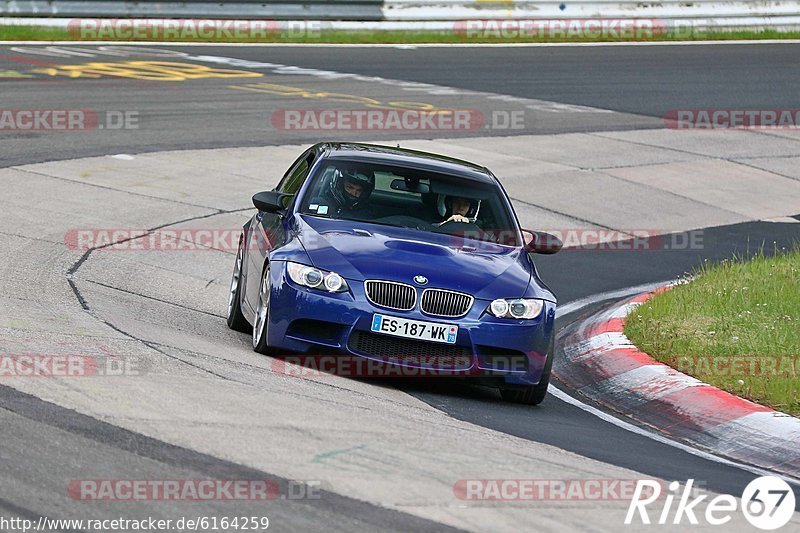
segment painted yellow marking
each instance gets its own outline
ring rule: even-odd
[[[33,70],[32,72],[55,76],[65,76],[73,78],[82,77],[90,77],[94,78],[104,76],[153,81],[184,81],[190,79],[225,78],[260,77],[264,75],[256,72],[228,69],[219,69],[197,64],[160,61],[128,61],[124,62],[97,62],[75,65],[62,65],[56,68],[42,68]]]
[[[238,90],[264,93],[288,97],[299,97],[309,99],[315,99],[356,104],[364,107],[389,110],[406,110],[427,111],[435,113],[450,113],[452,109],[441,109],[432,104],[423,102],[397,101],[383,102],[373,98],[348,94],[323,91],[314,91],[301,88],[269,83],[255,83],[243,85],[233,85],[228,87]]]
[[[34,76],[27,75],[14,70],[0,70],[0,78],[31,78]]]
[[[89,78],[99,78],[99,75],[91,74],[79,71],[62,69],[60,68],[47,67],[45,68],[40,68],[34,69],[30,72],[52,76],[64,76],[72,78],[84,77]]]

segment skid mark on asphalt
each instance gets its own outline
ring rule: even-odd
[[[0,235],[4,235],[8,236],[32,241],[41,242],[49,244],[63,244],[59,241],[53,241],[37,237],[32,237],[4,231],[0,230]]]
[[[80,305],[91,316],[115,331],[167,357],[227,381],[235,381],[224,375],[174,356],[159,348],[156,344],[136,336],[120,328],[108,320],[94,312],[76,284],[76,273],[95,251],[138,238],[138,236],[119,240],[89,249],[69,268],[65,276],[68,283]],[[231,210],[217,210],[213,213],[196,216],[160,225],[150,229],[148,234],[160,229],[182,223],[204,219],[220,215],[249,210],[250,208]],[[143,297],[140,293],[138,296]]]
[[[45,61],[17,56],[0,55],[0,59],[16,62],[22,62],[42,66],[56,66],[59,64]]]
[[[277,374],[271,368],[253,365],[221,356],[200,352],[155,341],[141,341],[149,347],[163,354],[163,350],[172,350],[177,353],[188,357],[193,360],[185,359],[175,353],[167,356],[175,360],[218,377],[223,377],[226,381],[263,390],[264,382],[261,378],[267,374]],[[292,391],[285,394],[306,400],[368,411],[370,407],[349,404],[302,393],[297,391]],[[359,395],[366,399],[371,396],[357,391],[314,380],[307,380],[315,382],[317,386],[322,386],[345,391],[349,394]],[[213,364],[219,369],[219,373],[209,372],[207,367],[201,367],[201,362],[207,365]]]
[[[795,177],[784,174],[768,168],[761,167],[747,163],[747,159],[743,158],[738,158],[736,159],[727,159],[727,161],[736,164],[756,170],[766,172],[779,177],[791,180],[798,181],[800,178]],[[795,156],[787,156],[790,157],[797,157]]]
[[[101,189],[110,190],[116,192],[154,200],[167,201],[172,203],[184,205],[198,208],[211,210],[216,208],[172,199],[166,199],[162,197],[141,193],[83,181],[73,179],[35,171],[21,166],[13,166],[13,170],[52,179],[78,184]],[[243,208],[232,212],[243,211],[252,208]],[[213,214],[225,214],[221,212]],[[181,221],[174,223],[175,225]]]
[[[217,318],[223,319],[227,318],[223,315],[210,312],[186,306],[140,293],[124,289],[100,282],[95,280],[87,279],[87,282],[113,290],[161,303],[189,311],[197,312],[200,313]],[[211,284],[215,280],[211,280],[206,287]]]
[[[371,449],[366,445],[360,445],[354,447],[329,451],[318,454],[312,459],[311,463],[324,465],[345,472],[377,472],[390,475],[397,465],[413,464],[412,457],[401,457],[389,455],[380,451]]]
[[[329,451],[320,453],[314,456],[311,462],[321,464],[327,464],[328,459],[336,458],[344,454],[350,454],[351,452],[365,449],[368,447],[365,445],[360,445],[349,448],[334,450]]]
[[[598,222],[576,216],[563,211],[558,210],[515,197],[509,195],[509,198],[515,202],[540,209],[544,211],[568,218],[575,221],[592,225],[599,228],[615,231],[617,229],[603,225]],[[633,235],[624,232],[620,232],[630,236],[633,237]]]
[[[250,387],[263,387],[263,381],[258,378],[263,374],[276,374],[272,368],[251,365],[220,356],[199,352],[176,346],[143,338],[121,328],[111,321],[99,315],[90,305],[78,288],[72,275],[68,273],[67,279],[79,302],[92,317],[129,339],[150,349],[170,359],[184,364],[192,368],[226,381]],[[103,286],[109,289],[165,304],[180,307],[187,311],[195,311],[218,318],[210,313],[164,301],[90,280],[84,281]],[[316,385],[344,391],[367,399],[373,396],[345,387],[341,387],[324,380],[320,381],[300,376],[303,380],[313,381]],[[288,394],[307,400],[351,407],[353,406],[328,399],[322,400],[318,397],[294,391]],[[88,251],[76,264],[82,265],[89,257],[89,252],[116,244],[110,243]],[[191,218],[193,219],[206,218],[227,213],[223,212]],[[158,228],[184,222],[189,220],[181,220]],[[355,408],[369,410],[368,407],[355,406]]]

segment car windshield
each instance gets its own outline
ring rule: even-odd
[[[403,167],[341,160],[328,161],[315,175],[299,206],[299,213],[323,217],[416,229],[421,231],[452,235],[510,246],[520,246],[516,223],[500,188],[493,184],[482,183],[460,177]]]

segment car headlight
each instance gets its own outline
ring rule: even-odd
[[[291,280],[300,285],[314,289],[323,290],[334,293],[347,291],[348,287],[347,283],[339,274],[322,270],[310,266],[291,262],[287,262],[287,271]]]
[[[542,311],[544,304],[544,300],[534,299],[497,299],[492,301],[487,310],[491,314],[499,318],[532,319],[537,317]]]

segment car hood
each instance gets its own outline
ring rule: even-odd
[[[413,284],[413,277],[420,275],[429,278],[426,287],[450,289],[468,293],[479,299],[512,298],[521,297],[529,287],[532,268],[525,254],[521,249],[411,229],[300,215],[296,215],[297,235],[316,268],[334,271],[350,280],[381,279]]]

